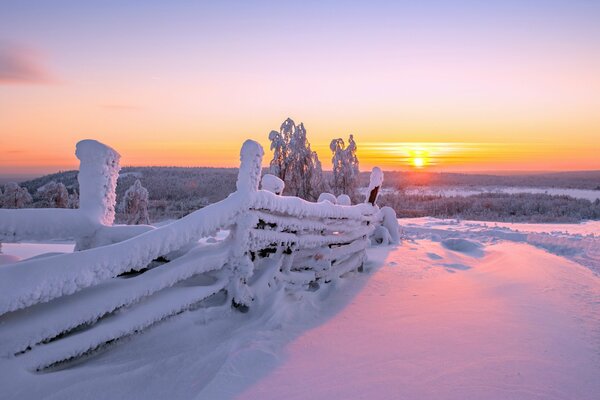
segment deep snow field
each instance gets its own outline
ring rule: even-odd
[[[227,305],[185,312],[83,359],[49,372],[33,373],[22,368],[12,359],[0,358],[0,399],[17,399],[363,399],[600,399],[600,221],[574,225],[546,224],[542,225],[443,220],[423,218],[400,220],[402,243],[396,246],[370,248],[366,273],[352,273],[337,284],[323,285],[318,292],[275,293],[254,305],[246,315],[233,310]],[[3,252],[24,257],[36,255],[36,244],[4,245]],[[40,251],[70,251],[69,244],[54,244]]]

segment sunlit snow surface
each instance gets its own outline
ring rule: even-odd
[[[86,359],[56,371],[38,374],[17,368],[11,359],[0,359],[0,386],[2,399],[150,399],[595,399],[600,391],[600,284],[597,267],[600,253],[598,221],[577,225],[503,224],[426,219],[400,220],[401,246],[370,248],[367,273],[353,273],[336,286],[323,286],[318,292],[299,292],[293,297],[280,291],[257,301],[246,315],[230,310],[229,306],[186,312]]]

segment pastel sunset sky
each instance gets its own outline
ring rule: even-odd
[[[329,140],[355,134],[362,168],[378,165],[388,169],[424,168],[445,171],[520,170],[600,170],[600,2],[588,1],[303,1],[35,1],[0,1],[0,173],[42,173],[78,167],[73,148],[79,139],[95,138],[120,151],[123,165],[238,166],[239,147],[245,138],[257,139],[268,149],[268,133],[288,117],[305,123],[310,141],[326,168],[330,167]]]

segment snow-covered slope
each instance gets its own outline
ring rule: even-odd
[[[260,298],[246,315],[231,310],[229,304],[185,312],[142,333],[112,345],[111,351],[95,353],[84,359],[45,373],[32,373],[16,367],[12,359],[0,358],[0,384],[2,399],[124,399],[284,399],[597,399],[600,392],[600,279],[585,262],[590,252],[598,251],[596,237],[584,236],[579,226],[569,232],[568,226],[545,226],[544,230],[555,233],[533,232],[536,227],[516,226],[511,227],[422,219],[401,222],[402,244],[396,247],[370,248],[367,274],[352,273],[345,279],[335,281],[317,291],[273,291],[271,297]],[[547,235],[573,244],[589,239],[586,252],[576,253],[541,247],[537,235]]]

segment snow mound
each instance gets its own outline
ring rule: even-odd
[[[449,250],[470,255],[479,257],[483,255],[482,245],[476,242],[461,238],[449,238],[441,241],[441,245],[445,248]]]

